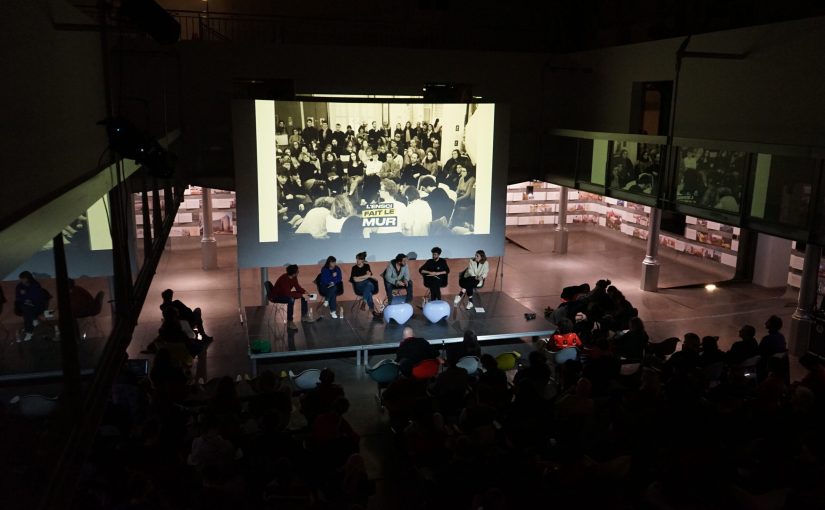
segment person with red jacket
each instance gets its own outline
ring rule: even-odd
[[[287,311],[288,329],[294,330],[298,329],[293,321],[294,315],[294,303],[296,299],[301,299],[301,307],[302,321],[308,323],[314,322],[314,320],[308,316],[308,304],[306,298],[308,293],[300,284],[297,277],[299,270],[298,265],[292,265],[287,266],[286,273],[279,277],[272,288],[271,295],[267,297],[274,303],[282,303],[287,304]]]

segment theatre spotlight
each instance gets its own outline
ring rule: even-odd
[[[122,0],[119,12],[120,16],[133,22],[135,26],[161,44],[173,44],[177,42],[180,36],[181,28],[179,22],[153,0]]]
[[[151,176],[162,178],[170,178],[174,171],[175,161],[174,155],[165,150],[159,143],[148,135],[140,131],[127,120],[121,117],[115,117],[98,122],[98,124],[106,126],[110,148],[118,153],[121,157],[134,160],[138,164],[144,167]]]

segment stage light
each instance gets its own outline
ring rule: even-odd
[[[706,286],[705,284],[705,289],[710,292],[716,291],[717,287],[715,284],[707,284]]]

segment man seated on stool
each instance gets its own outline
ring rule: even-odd
[[[275,283],[272,289],[272,296],[269,296],[270,301],[277,303],[282,303],[287,304],[287,311],[288,329],[293,330],[298,329],[293,321],[294,303],[296,299],[301,299],[301,307],[302,321],[306,323],[311,323],[315,321],[308,316],[308,304],[305,296],[309,294],[299,283],[297,277],[299,270],[297,265],[292,264],[287,266],[285,274],[281,275]]]
[[[432,300],[441,300],[441,288],[446,287],[448,280],[449,268],[445,259],[440,258],[442,251],[438,246],[431,249],[432,254],[432,258],[426,261],[423,266],[419,269],[419,273],[424,276],[424,284],[430,291]]]
[[[404,290],[406,293],[405,303],[411,303],[413,299],[413,284],[410,278],[409,269],[407,265],[407,256],[400,252],[389,264],[384,273],[385,288],[389,304],[392,304],[393,291],[400,290]]]
[[[168,307],[173,307],[177,312],[179,318],[189,323],[191,328],[199,333],[202,339],[211,341],[212,337],[206,334],[204,328],[201,309],[199,308],[192,309],[188,307],[179,300],[173,300],[174,292],[172,289],[167,289],[161,293],[163,301],[160,307],[161,311]]]
[[[407,377],[411,376],[413,367],[422,361],[428,359],[437,359],[439,355],[439,349],[432,345],[425,339],[416,337],[414,331],[410,326],[403,329],[403,337],[396,354],[396,362],[399,364],[401,372]]]

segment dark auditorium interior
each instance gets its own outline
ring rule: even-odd
[[[825,509],[825,36],[825,3],[808,0],[601,0],[513,2],[438,0],[287,3],[270,0],[6,0],[0,3],[3,107],[0,198],[0,508],[39,510],[301,510],[519,510],[523,509],[798,510]]]

